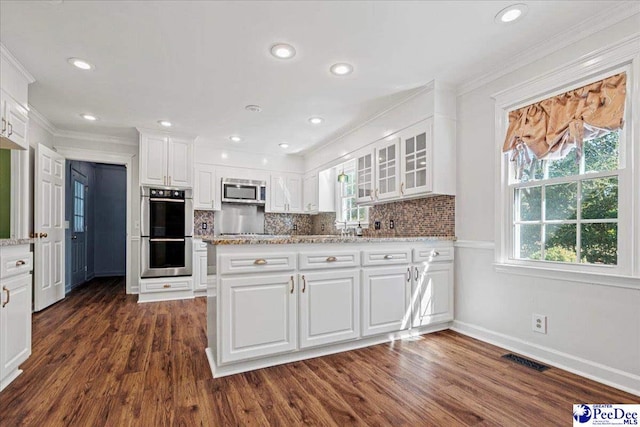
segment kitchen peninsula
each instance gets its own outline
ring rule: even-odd
[[[406,337],[447,329],[453,318],[453,238],[423,237],[366,237],[313,235],[307,236],[212,237],[202,239],[215,247],[216,271],[215,289],[211,283],[208,295],[208,343],[207,354],[214,377],[218,377],[368,346]]]

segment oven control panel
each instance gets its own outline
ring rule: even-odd
[[[157,189],[150,189],[149,194],[149,198],[161,198],[168,199],[166,198],[177,199],[185,199],[185,190]]]

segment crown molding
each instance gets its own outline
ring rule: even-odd
[[[460,96],[476,89],[559,50],[628,18],[640,13],[640,2],[634,1],[622,1],[604,13],[595,15],[559,33],[512,57],[507,65],[503,64],[458,85],[457,95]]]
[[[369,123],[399,107],[410,100],[423,93],[432,90],[436,89],[436,81],[433,80],[422,86],[416,87],[414,91],[395,103],[378,112],[340,134],[328,140],[325,140],[306,149],[294,153],[303,157],[314,153],[321,149],[338,141],[348,135],[367,125]],[[441,87],[440,81],[437,87]],[[446,88],[450,86],[441,86]]]
[[[10,63],[25,77],[29,84],[33,83],[37,80],[33,76],[7,48],[0,42],[0,54]]]
[[[145,128],[141,127],[135,127],[139,134],[147,134],[156,135],[171,136],[179,138],[191,139],[194,140],[198,138],[198,135],[181,132],[173,132],[168,130],[160,129]]]
[[[54,135],[56,137],[60,137],[79,140],[108,143],[129,146],[138,146],[138,142],[137,138],[132,138],[118,137],[105,135],[66,130],[57,130]]]
[[[59,130],[44,116],[30,104],[28,105],[29,111],[28,115],[30,119],[34,119],[35,122],[42,127],[48,132],[55,136]]]

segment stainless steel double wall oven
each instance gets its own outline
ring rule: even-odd
[[[184,276],[190,276],[192,272],[192,258],[193,212],[192,189],[151,187],[143,186],[141,190],[141,278]]]

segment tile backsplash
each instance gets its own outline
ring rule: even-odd
[[[364,230],[364,235],[372,237],[415,236],[455,237],[455,197],[442,195],[425,198],[387,203],[370,207],[369,215],[369,228]],[[335,227],[335,213],[322,213],[314,215],[279,213],[265,213],[265,233],[270,234],[283,235],[296,234],[300,235],[325,234],[340,234],[340,230]],[[194,233],[195,237],[214,236],[214,212],[195,210],[194,215]],[[381,221],[381,230],[375,230],[374,226],[375,221]],[[389,228],[390,220],[394,220],[394,229]],[[207,223],[207,230],[202,229],[202,223]],[[298,230],[292,229],[295,224]]]

